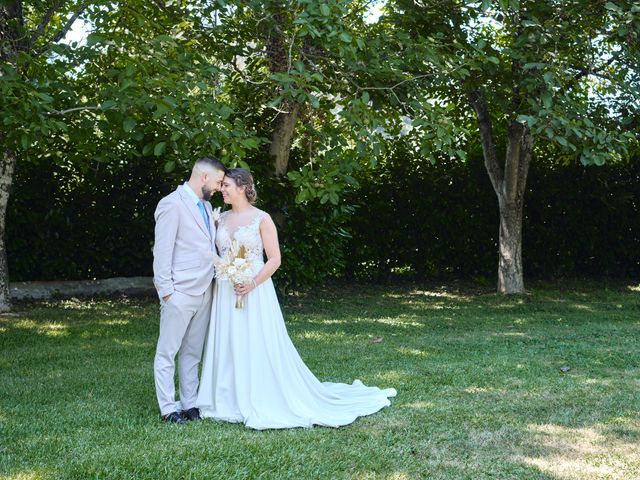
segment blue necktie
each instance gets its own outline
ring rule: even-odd
[[[198,204],[197,204],[205,222],[208,231],[210,231],[210,225],[209,218],[206,212],[204,205],[202,201],[198,201]]]

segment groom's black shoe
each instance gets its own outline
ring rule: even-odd
[[[168,414],[161,417],[163,421],[167,423],[183,424],[186,422],[185,421],[181,415],[177,412],[172,412]]]
[[[201,420],[200,412],[198,408],[194,407],[187,410],[182,411],[181,414],[182,418],[186,421],[190,421]]]

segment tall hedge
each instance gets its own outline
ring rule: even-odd
[[[123,276],[152,275],[152,253],[154,230],[154,213],[157,202],[183,182],[189,174],[186,170],[169,174],[164,173],[164,162],[153,158],[100,165],[96,168],[80,171],[71,165],[63,166],[52,164],[19,163],[8,213],[8,257],[11,281],[83,279]],[[335,207],[329,204],[300,205],[295,203],[295,193],[285,181],[270,176],[267,165],[256,163],[254,172],[259,196],[258,206],[271,213],[278,226],[284,265],[278,273],[277,286],[283,290],[311,284],[323,278],[341,275],[344,268],[343,254],[347,237],[344,228],[351,209],[347,206]],[[217,193],[212,200],[214,206],[222,206],[221,196]]]
[[[401,145],[375,169],[359,174],[360,188],[347,194],[338,208],[328,204],[298,205],[288,182],[272,178],[258,166],[256,173],[261,208],[271,212],[278,225],[283,254],[283,265],[277,279],[282,288],[310,285],[332,276],[376,280],[408,275],[412,278],[463,277],[491,281],[495,280],[498,221],[496,201],[478,151],[470,153],[468,162],[446,159],[434,164],[416,159]],[[162,161],[150,157],[141,161],[104,165],[83,172],[71,166],[19,163],[8,213],[8,255],[11,280],[85,279],[152,274],[153,213],[158,200],[182,182],[187,173],[165,174]],[[523,246],[526,277],[579,276],[639,276],[640,270],[640,157],[628,162],[588,168],[574,162],[564,165],[538,157],[532,164],[526,202]],[[222,204],[218,196],[213,203]]]
[[[346,274],[366,279],[381,280],[400,275],[414,278],[437,277],[463,277],[492,281],[497,277],[497,248],[498,228],[497,203],[479,152],[473,152],[467,162],[443,159],[435,164],[411,159],[411,154],[401,147],[374,172],[360,178],[361,188],[350,197],[350,201],[359,206],[350,224],[353,237],[348,246]],[[564,166],[555,159],[538,158],[532,161],[524,209],[523,256],[526,277],[585,276],[637,277],[640,272],[640,157],[623,163],[584,167],[572,159]]]

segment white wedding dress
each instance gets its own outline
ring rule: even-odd
[[[396,395],[395,389],[382,389],[364,386],[358,379],[351,384],[320,382],[303,362],[288,335],[272,280],[265,281],[244,298],[244,309],[235,309],[235,293],[229,280],[217,279],[215,286],[212,314],[206,346],[197,403],[203,417],[232,422],[243,422],[248,428],[259,429],[323,426],[338,427],[352,423],[357,417],[372,414],[391,404],[388,398]],[[255,275],[264,266],[262,241],[259,230],[261,221],[267,214],[260,210],[248,223],[233,229],[225,224],[232,212],[222,213],[217,232],[216,244],[223,258],[231,247],[232,239],[246,248],[247,258],[252,261]]]

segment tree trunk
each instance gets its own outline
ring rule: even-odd
[[[34,49],[34,44],[47,29],[52,19],[59,11],[65,2],[61,1],[57,2],[47,8],[34,32],[28,33],[25,27],[25,20],[22,0],[6,0],[0,2],[0,62],[6,62],[16,67],[16,60],[21,52],[27,52],[31,55],[40,55],[44,50]],[[16,160],[15,152],[2,146],[3,150],[0,159],[0,311],[8,311],[10,307],[8,264],[5,234],[6,214]],[[73,13],[62,28],[45,42],[48,45],[55,43],[64,37],[80,14],[86,9],[89,2],[83,2]],[[0,136],[0,145],[4,145],[6,139]],[[27,82],[28,78],[22,80]]]
[[[5,233],[6,214],[13,176],[14,167],[16,162],[14,152],[7,150],[3,154],[0,163],[0,312],[4,312],[9,311],[11,306],[10,301],[9,282],[8,265],[6,252]]]
[[[6,62],[14,64],[16,56],[19,51],[25,51],[28,47],[28,37],[25,33],[24,26],[24,20],[22,4],[21,0],[8,0],[10,1],[0,2],[0,61]]]
[[[9,311],[11,307],[9,285],[8,258],[7,260],[5,231],[7,207],[11,189],[16,160],[15,153],[6,148],[0,155],[0,312]],[[24,32],[24,20],[21,0],[5,1],[0,9],[0,61],[14,65],[19,51],[24,51],[28,48],[27,36]],[[4,144],[5,137],[0,137],[0,145]]]
[[[508,294],[524,292],[524,287],[522,257],[522,215],[523,211],[522,206],[514,203],[506,203],[500,202],[499,255],[498,278],[498,292]]]
[[[499,245],[498,291],[505,294],[520,293],[525,292],[523,274],[522,249],[522,228],[524,196],[533,143],[532,135],[527,125],[512,120],[509,126],[505,164],[505,173],[500,194],[498,195],[500,216]]]
[[[291,145],[300,108],[300,104],[296,102],[289,102],[288,106],[285,103],[286,112],[278,113],[274,123],[274,130],[269,151],[269,155],[273,163],[275,175],[279,177],[286,174],[289,160]]]
[[[273,164],[275,177],[279,177],[285,175],[287,171],[291,147],[296,124],[302,104],[293,99],[287,98],[279,105],[279,110],[273,122],[273,131],[271,143],[269,150],[269,156]],[[273,23],[269,32],[266,50],[269,62],[270,73],[287,73],[291,71],[294,51],[293,46],[294,38],[289,39],[289,45],[285,33],[285,15],[282,11],[272,15]],[[297,48],[295,58],[299,57]]]
[[[476,113],[481,138],[486,169],[498,199],[500,216],[498,264],[498,292],[507,294],[524,293],[524,283],[522,253],[522,227],[524,196],[533,143],[533,137],[527,125],[513,120],[509,124],[508,129],[507,148],[503,167],[498,160],[493,135],[492,126],[487,104],[478,91],[471,91],[466,93]]]

